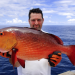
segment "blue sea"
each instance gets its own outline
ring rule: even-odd
[[[56,35],[61,38],[61,39],[64,43],[64,45],[75,45],[75,26],[67,25],[61,25],[63,26],[59,25],[45,25],[47,26],[43,26],[42,30],[52,34]],[[67,55],[63,54],[62,55],[62,59],[60,63],[55,67],[52,67],[51,71],[51,75],[57,75],[64,72],[69,71],[75,70],[75,65],[74,67],[68,58]],[[17,75],[17,69],[16,66],[13,70],[13,66],[9,63],[9,59],[7,58],[1,57],[0,55],[0,75]],[[8,26],[0,26],[0,29],[6,27],[10,27]]]

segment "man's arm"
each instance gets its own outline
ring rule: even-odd
[[[9,58],[9,61],[12,65],[11,54],[10,56],[9,52],[3,53],[0,52],[0,56],[7,58]],[[20,65],[18,61],[17,61],[14,66],[15,67],[19,67]]]
[[[17,61],[14,66],[15,67],[19,67],[20,65],[18,61]],[[12,65],[12,61],[11,58],[9,58],[9,61]]]

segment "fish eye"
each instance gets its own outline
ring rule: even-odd
[[[0,35],[3,35],[2,31],[1,33],[0,31]]]

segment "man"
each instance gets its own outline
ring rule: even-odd
[[[60,62],[61,58],[61,53],[57,51],[52,54],[48,56],[50,57],[47,59],[43,59],[45,58],[38,60],[30,61],[26,60],[25,63],[25,68],[22,68],[17,60],[17,63],[16,61],[15,67],[17,67],[18,75],[51,75],[51,67],[50,66],[54,67]],[[44,21],[43,15],[42,11],[38,8],[34,9],[33,9],[29,11],[29,23],[31,28],[34,28],[41,31],[42,25]],[[12,65],[11,59],[11,57],[9,60]]]

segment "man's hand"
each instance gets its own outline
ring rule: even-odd
[[[8,52],[4,53],[1,53],[0,51],[0,56],[7,58],[11,58],[11,56]]]
[[[48,63],[49,61],[50,66],[54,67],[61,61],[62,57],[61,56],[61,52],[59,51],[55,51],[55,53],[54,51],[52,55],[51,53],[48,57],[50,57],[48,59]]]

